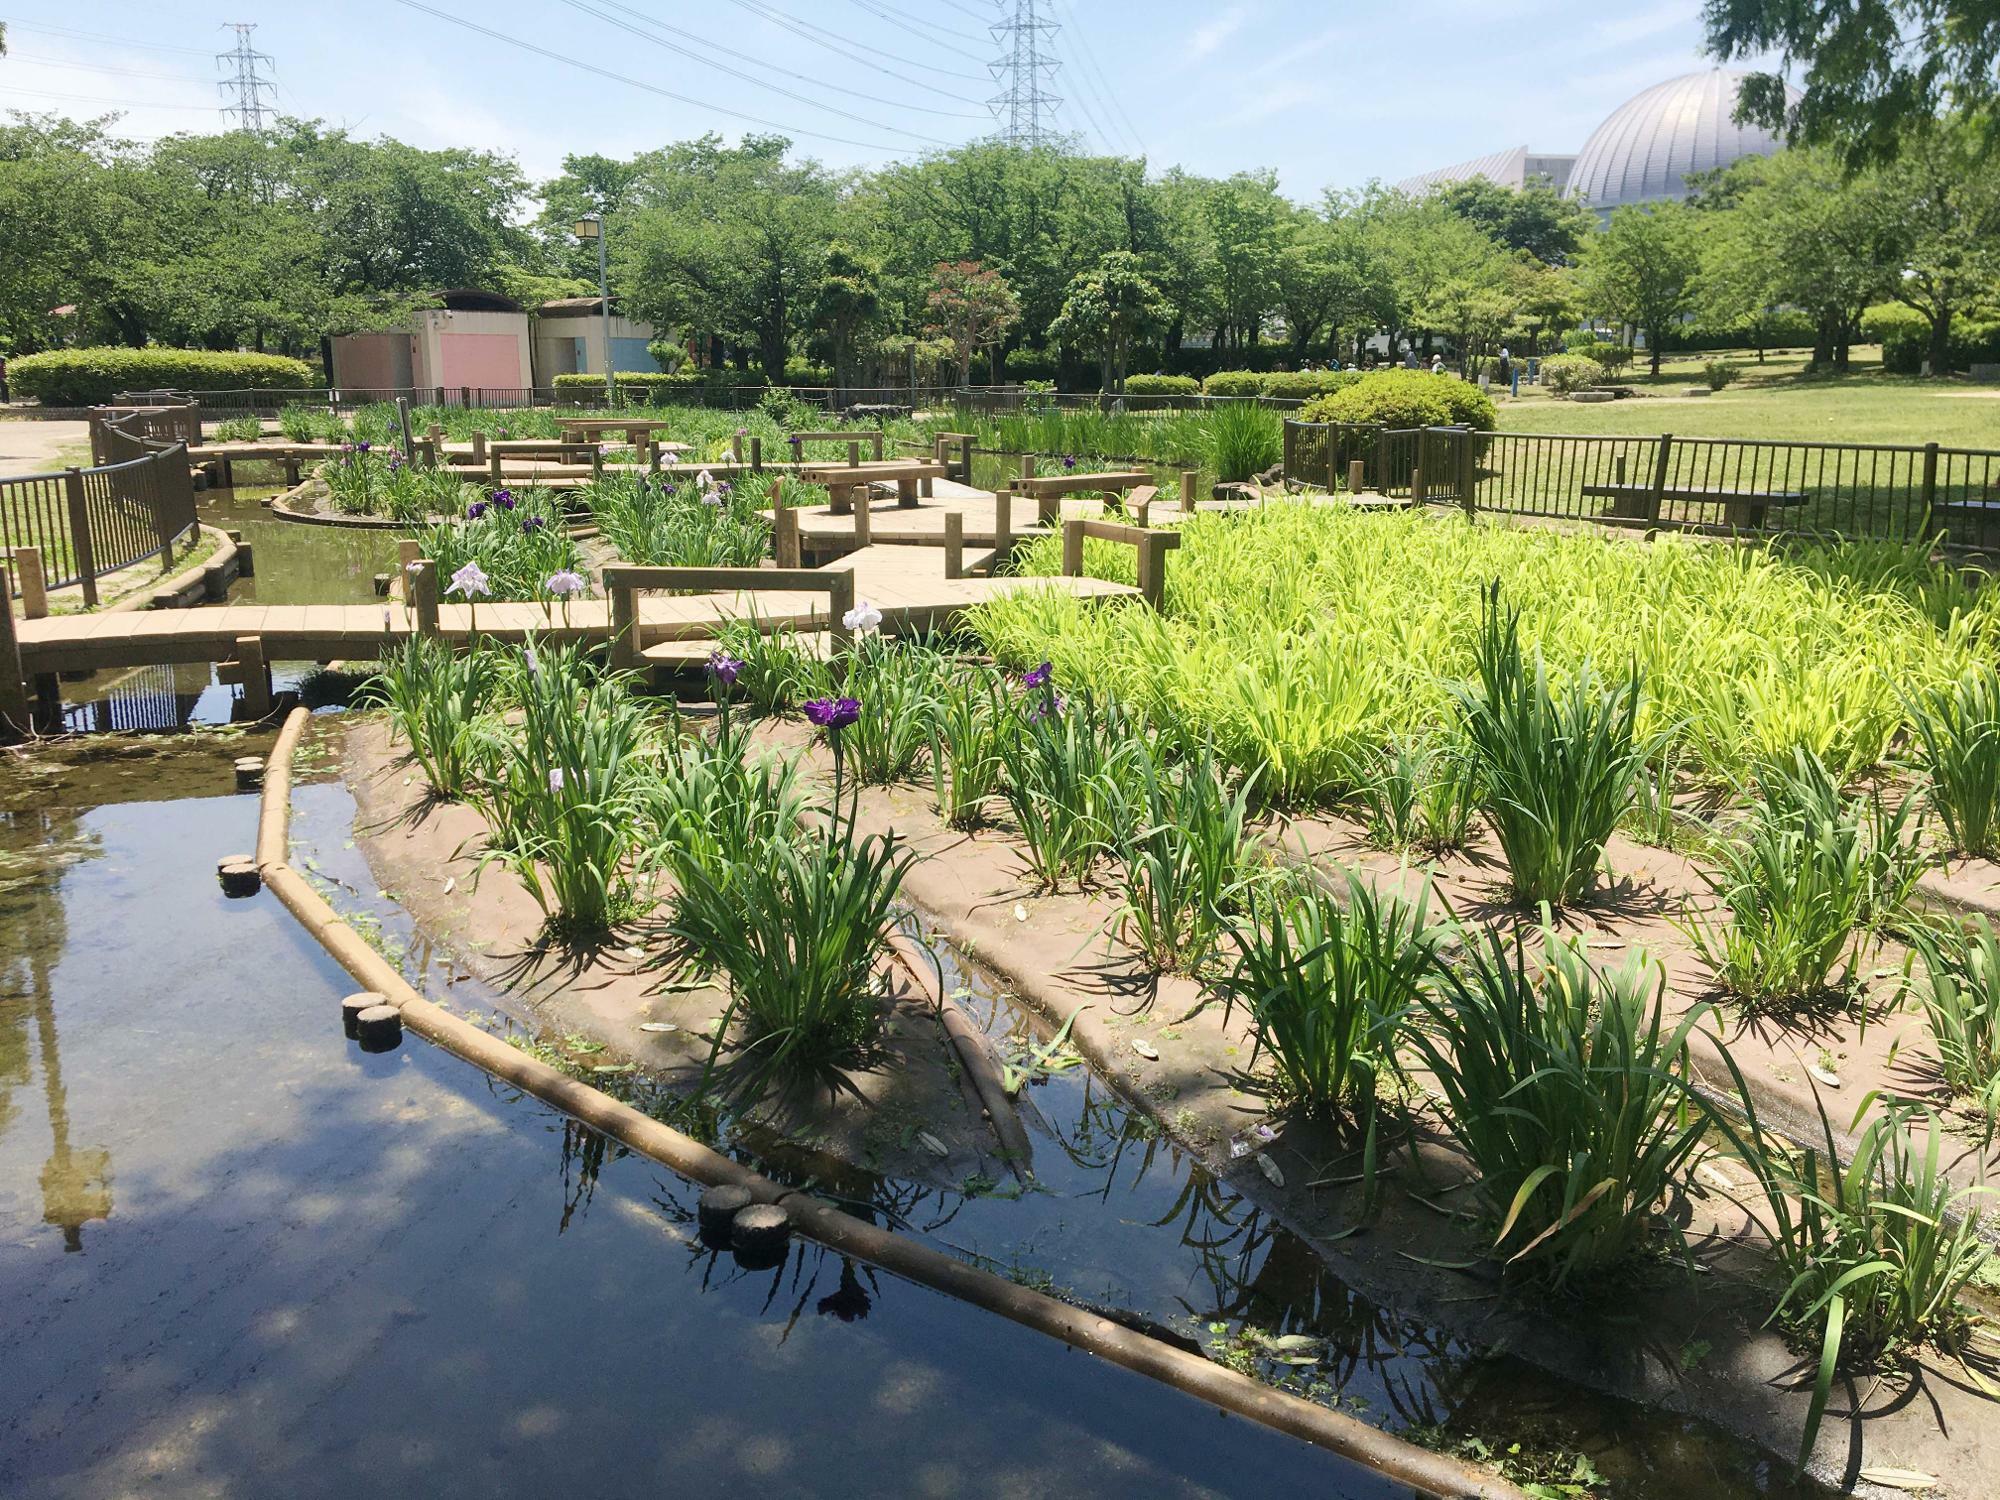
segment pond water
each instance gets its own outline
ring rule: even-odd
[[[0,1300],[0,1491],[12,1499],[125,1495],[600,1494],[1252,1495],[1386,1496],[1396,1493],[1328,1456],[952,1301],[803,1245],[778,1270],[749,1273],[693,1236],[694,1189],[652,1162],[624,1155],[421,1041],[369,1057],[341,1038],[335,1004],[350,985],[269,895],[231,903],[215,889],[213,859],[251,840],[255,799],[227,795],[227,752],[215,748],[0,776]],[[303,789],[321,814],[340,808],[337,789]]]

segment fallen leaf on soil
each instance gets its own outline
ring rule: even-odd
[[[918,1132],[917,1141],[938,1157],[943,1158],[948,1157],[950,1153],[948,1147],[936,1137],[928,1132]]]
[[[646,954],[645,948],[638,945],[628,945],[624,951],[627,956],[636,959],[644,958]]]
[[[1267,1155],[1260,1153],[1256,1157],[1256,1161],[1266,1177],[1276,1186],[1284,1187],[1284,1178],[1280,1169]]]
[[[1131,1043],[1133,1050],[1146,1060],[1157,1061],[1160,1055],[1156,1047],[1146,1040],[1139,1038],[1134,1038]]]
[[[445,882],[441,893],[449,895],[455,888],[456,881],[455,877],[450,877]]]
[[[1842,1086],[1842,1081],[1839,1075],[1815,1064],[1806,1064],[1806,1071],[1814,1080],[1827,1087],[1836,1089]]]
[[[1014,917],[1019,922],[1026,922],[1028,919],[1028,912],[1024,904],[1020,903],[1016,903],[1014,907]]]
[[[640,1028],[643,1032],[665,1033],[674,1032],[680,1028],[674,1023],[655,1021],[641,1023]]]
[[[1404,1258],[1418,1263],[1444,1269],[1465,1270],[1478,1266],[1482,1261],[1478,1258],[1460,1261],[1439,1259],[1423,1256],[1400,1250],[1397,1253]]]
[[[1859,1472],[1859,1477],[1864,1480],[1899,1490],[1914,1491],[1936,1487],[1940,1482],[1936,1476],[1912,1470],[1889,1467],[1864,1467]]]

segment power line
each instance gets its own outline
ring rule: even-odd
[[[944,3],[977,21],[986,22],[987,18],[983,13],[957,0],[944,0]]]
[[[796,136],[828,141],[874,151],[893,152],[905,149],[880,143],[859,141],[822,132],[794,129],[778,122],[725,107],[711,104],[549,49],[452,14],[417,0],[397,0],[400,4],[530,53],[697,108]]]
[[[806,74],[764,63],[758,63],[765,71],[811,83],[829,91],[867,100],[877,104],[895,103],[896,107],[949,118],[977,119],[985,118],[977,113],[939,109],[931,106],[882,99],[879,94],[829,83]],[[616,0],[603,0],[610,8],[641,21],[655,29],[683,37],[696,46],[741,58],[745,55],[739,50],[712,43],[692,32],[651,18]]]
[[[252,47],[251,34],[256,28],[255,23],[226,23],[238,36],[233,51],[215,54],[217,63],[234,64],[235,75],[218,82],[218,90],[226,101],[219,112],[226,118],[235,114],[239,130],[262,131],[266,124],[263,91],[275,89],[273,82],[259,71],[261,65],[272,64],[274,59]]]
[[[194,83],[202,81],[186,74],[163,74],[117,68],[24,54],[8,53],[11,62],[33,64],[37,66],[77,70],[106,75],[185,83]]]
[[[1040,18],[1036,0],[1009,0],[1008,19],[994,24],[990,29],[1002,55],[988,66],[995,79],[1005,79],[1006,87],[988,103],[996,118],[1002,121],[1002,137],[1010,144],[1038,147],[1046,143],[1055,130],[1053,116],[1063,99],[1042,87],[1045,76],[1051,82],[1059,65],[1048,45],[1059,27],[1055,21]]]
[[[897,72],[864,54],[850,49],[836,34],[753,0],[731,0],[732,3],[825,49],[915,87],[953,99],[960,98],[958,94]],[[912,67],[927,69],[937,77],[980,83],[989,82],[987,77],[934,68],[927,63],[876,50],[877,56]]]
[[[78,95],[23,88],[14,88],[10,85],[8,92],[69,101],[109,104],[125,109],[165,109],[209,112],[213,106],[165,102],[132,100],[109,96]]]
[[[565,0],[571,7],[594,17],[631,35],[724,73],[815,108],[867,125],[932,145],[948,144],[938,138],[900,129],[776,84],[769,83],[751,73],[724,63],[705,58],[687,48],[654,35],[583,0]]]
[[[932,36],[922,36],[922,29],[934,32],[943,37],[956,37],[976,43],[982,39],[970,34],[939,27],[918,17],[873,0],[851,0],[857,7],[888,21],[906,27],[914,26],[921,29],[918,34],[920,40],[926,40],[976,62],[981,60],[978,55]]]
[[[23,22],[9,18],[2,18],[12,30],[32,32],[74,39],[104,42],[134,49],[186,54],[207,57],[212,55],[205,49],[132,41],[120,36],[61,28]]]
[[[1068,29],[1078,44],[1078,51],[1087,82],[1094,76],[1098,95],[1108,117],[1115,111],[1114,125],[1132,149],[1143,155],[1145,148],[1119,96],[1099,62],[1086,32],[1077,18],[1075,8],[1068,0],[1055,0],[1057,7],[1068,20]]]

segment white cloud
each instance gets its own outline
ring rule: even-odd
[[[1239,4],[1231,7],[1196,28],[1189,38],[1184,50],[1186,58],[1191,61],[1205,58],[1212,54],[1243,27],[1248,15],[1248,6]]]

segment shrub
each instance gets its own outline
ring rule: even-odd
[[[1740,368],[1734,364],[1726,361],[1710,361],[1704,364],[1704,380],[1710,391],[1720,391],[1740,378]]]
[[[82,406],[108,403],[118,391],[164,389],[213,391],[306,389],[313,383],[313,370],[303,361],[274,355],[163,348],[92,347],[49,351],[15,358],[8,365],[9,384],[16,395],[36,398],[48,406]]]
[[[1862,339],[1882,344],[1884,369],[1890,373],[1913,375],[1920,373],[1924,361],[1931,356],[1930,326],[1915,310],[1899,305],[1870,308],[1862,322]],[[2000,363],[2000,321],[1956,320],[1947,343],[1947,359],[1953,369],[1967,368],[1974,363]]]
[[[1968,668],[1955,682],[1920,695],[1907,706],[1927,778],[1926,790],[1930,805],[1937,811],[1955,851],[1977,856],[2000,852],[2000,671],[1981,663]]]
[[[1004,361],[1004,371],[1009,380],[1025,382],[1030,381],[1042,381],[1053,382],[1059,371],[1059,361],[1054,351],[1037,349],[1024,346],[1009,350]]]
[[[1125,394],[1137,396],[1169,396],[1198,394],[1202,386],[1193,376],[1156,374],[1137,374],[1126,377]]]
[[[799,357],[792,357],[785,362],[783,376],[785,383],[792,386],[819,387],[831,386],[835,375],[830,366],[815,363]]]
[[[1483,794],[1482,806],[1506,857],[1512,891],[1521,902],[1567,904],[1580,899],[1591,889],[1606,842],[1631,803],[1647,754],[1635,731],[1642,689],[1636,665],[1621,682],[1602,687],[1586,657],[1561,698],[1553,692],[1539,648],[1530,669],[1519,642],[1518,611],[1502,607],[1498,581],[1489,588],[1476,655],[1479,689],[1458,689],[1465,736]]]
[[[1580,389],[1601,384],[1607,375],[1604,366],[1596,360],[1584,354],[1563,354],[1549,357],[1541,361],[1539,368],[1541,382],[1556,394],[1566,396]]]
[[[1365,1123],[1367,1133],[1366,1159],[1372,1168],[1377,1099],[1384,1076],[1395,1068],[1395,1038],[1435,974],[1442,931],[1427,922],[1427,894],[1414,906],[1376,891],[1349,873],[1344,906],[1320,881],[1297,873],[1249,895],[1247,917],[1235,925],[1239,954],[1231,972],[1215,981],[1214,990],[1231,1002],[1242,1001],[1251,1018],[1260,1052],[1268,1049],[1276,1065],[1278,1102],[1309,1117]]]
[[[1769,766],[1758,777],[1762,796],[1739,835],[1718,846],[1716,873],[1704,878],[1729,911],[1689,923],[1687,930],[1698,952],[1730,993],[1761,1003],[1794,1003],[1820,995],[1835,984],[1834,971],[1845,959],[1850,965],[1863,933],[1883,928],[1900,917],[1923,865],[1910,802],[1892,813],[1878,796],[1845,797],[1817,757],[1800,748],[1789,763]]]
[[[1911,934],[1911,946],[1922,962],[1924,974],[1913,988],[1938,1052],[1942,1076],[1954,1093],[1974,1099],[1990,1123],[2000,1117],[2000,938],[1986,917],[1979,914],[1963,925],[1956,923],[1943,927],[1918,926]]]
[[[1236,370],[1211,373],[1201,383],[1201,391],[1206,395],[1221,397],[1246,397],[1262,395],[1264,372]]]
[[[1688,1080],[1688,1039],[1707,1007],[1695,1007],[1669,1034],[1663,1029],[1665,972],[1641,954],[1615,973],[1591,966],[1581,945],[1544,927],[1544,958],[1531,969],[1518,936],[1511,959],[1498,932],[1470,952],[1465,972],[1450,971],[1439,991],[1420,998],[1427,1023],[1408,1032],[1443,1094],[1446,1127],[1480,1172],[1478,1192],[1496,1229],[1492,1252],[1537,1270],[1556,1285],[1611,1268],[1642,1246],[1652,1232],[1658,1206],[1672,1192],[1703,1138],[1707,1122]]]
[[[703,390],[710,382],[703,372],[686,371],[669,373],[656,372],[617,372],[617,381],[622,405],[658,405],[666,399]],[[553,377],[552,384],[558,403],[581,404],[602,404],[605,394],[605,381],[602,374],[563,374]]]
[[[1416,371],[1394,370],[1368,373],[1343,390],[1307,402],[1298,415],[1304,421],[1368,424],[1396,430],[1462,424],[1484,432],[1494,429],[1497,413],[1493,401],[1472,382]]]
[[[1266,373],[1260,377],[1262,383],[1258,393],[1266,397],[1297,399],[1310,398],[1337,392],[1358,383],[1363,377],[1363,372],[1356,370],[1334,371],[1282,371]]]

